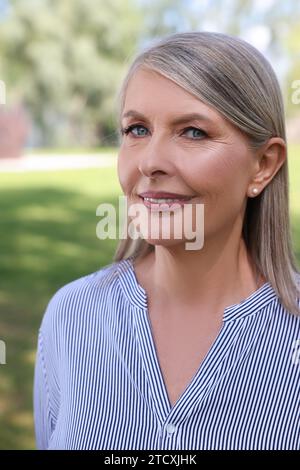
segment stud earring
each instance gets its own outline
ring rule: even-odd
[[[253,188],[252,190],[253,194],[257,195],[256,194],[258,193],[258,189],[257,188]]]

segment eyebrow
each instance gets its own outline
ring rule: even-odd
[[[171,125],[175,125],[189,122],[195,120],[206,121],[210,123],[212,122],[212,120],[206,116],[202,114],[196,113],[190,113],[177,117],[170,122]],[[141,113],[137,111],[133,110],[128,110],[122,117],[122,118],[131,117],[138,119],[144,120],[144,121],[148,122],[148,119]]]

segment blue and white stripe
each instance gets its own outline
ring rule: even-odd
[[[83,277],[64,286],[50,300],[40,328],[34,382],[34,412],[37,447],[41,449],[165,450],[237,449],[300,450],[300,361],[296,361],[294,348],[300,338],[300,319],[284,309],[270,284],[266,283],[241,303],[225,308],[223,327],[189,385],[172,408],[170,404],[156,353],[148,315],[146,291],[138,284],[131,258],[108,265],[97,272]]]

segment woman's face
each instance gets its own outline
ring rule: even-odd
[[[205,104],[176,84],[156,72],[140,68],[131,79],[127,89],[122,117],[122,128],[127,129],[127,133],[123,135],[118,158],[118,173],[121,186],[129,206],[134,203],[144,204],[138,193],[149,191],[160,191],[176,193],[193,197],[190,204],[204,204],[204,238],[228,234],[239,223],[241,228],[247,196],[247,192],[255,167],[255,159],[253,151],[249,149],[246,139],[241,132],[213,108]],[[183,239],[170,241],[160,239],[159,244],[182,243]],[[193,113],[200,117],[185,117]]]

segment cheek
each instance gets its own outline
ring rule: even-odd
[[[210,199],[214,199],[226,192],[228,187],[231,186],[234,180],[234,174],[230,164],[227,162],[218,158],[218,162],[215,163],[207,160],[202,162],[190,169],[182,169],[182,176],[186,183],[199,195]]]
[[[120,185],[122,189],[123,193],[125,193],[125,187],[124,187],[126,180],[125,172],[125,168],[123,163],[123,159],[120,153],[119,154],[117,160],[117,172]]]
[[[195,169],[190,175],[191,185],[198,189],[199,193],[203,192],[213,195],[229,193],[233,193],[237,192],[239,194],[244,190],[248,180],[249,166],[247,159],[243,158],[239,155],[229,154],[231,155],[219,155],[214,158],[207,159],[199,164],[197,169]]]
[[[118,155],[117,164],[117,170],[119,182],[124,194],[129,194],[134,184],[134,169],[131,164],[130,166],[130,162],[129,158],[126,158],[126,154],[124,151],[120,151]]]

